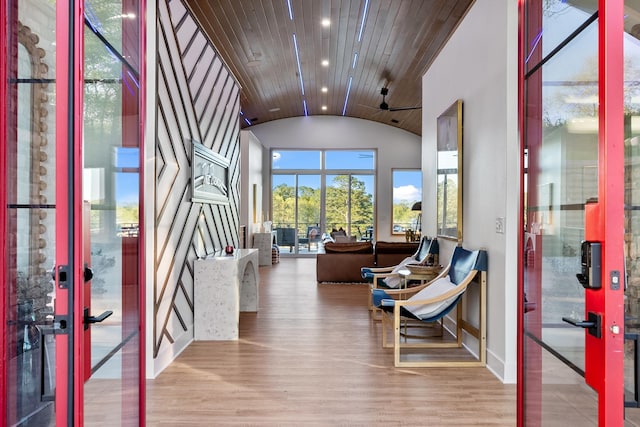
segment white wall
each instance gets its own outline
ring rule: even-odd
[[[247,238],[246,247],[252,247],[254,227],[254,222],[260,223],[262,216],[263,166],[263,146],[257,138],[251,131],[243,130],[240,135],[241,157],[241,184],[240,196],[240,225],[247,225]],[[256,188],[255,203],[255,211],[256,221],[254,221],[254,184]]]
[[[182,1],[159,0],[155,9],[157,20],[149,23],[149,31],[159,30],[166,37],[155,38],[155,51],[149,52],[148,66],[156,70],[148,76],[156,76],[156,80],[148,80],[148,94],[156,96],[146,112],[154,116],[153,129],[155,136],[152,147],[147,146],[147,166],[145,182],[152,183],[147,189],[153,188],[153,202],[145,205],[155,227],[145,238],[154,244],[145,254],[147,265],[152,264],[155,268],[147,278],[147,285],[155,289],[147,303],[148,311],[147,321],[153,325],[152,333],[146,336],[147,342],[154,345],[149,353],[147,374],[155,376],[173,361],[193,340],[194,322],[193,310],[194,290],[193,263],[198,257],[213,253],[228,245],[238,246],[240,189],[240,134],[239,111],[240,87]],[[228,160],[228,203],[221,204],[192,201],[192,165],[191,152],[195,140],[206,148]],[[194,71],[195,75],[210,67],[212,72],[199,78],[188,78]],[[207,93],[224,93],[225,96],[208,98]]]
[[[457,99],[463,100],[463,246],[472,249],[487,249],[489,261],[488,276],[487,361],[489,368],[503,381],[510,383],[516,380],[516,335],[517,253],[519,186],[517,114],[517,2],[477,0],[460,25],[423,78],[423,134],[422,138],[423,204],[427,208],[436,206],[436,118]],[[424,212],[423,229],[430,235],[436,235],[435,209],[431,214]],[[441,245],[441,259],[448,259],[455,245],[453,241],[443,241]],[[497,218],[507,218],[504,235],[496,232],[495,224]]]
[[[157,76],[157,69],[155,65],[157,52],[157,28],[155,24],[157,17],[157,0],[147,0],[146,14],[145,21],[152,24],[147,25],[146,68],[147,87],[145,103],[146,109],[144,139],[144,166],[145,172],[142,178],[144,182],[144,206],[155,206],[155,177],[153,173],[147,173],[155,170],[155,155],[156,127],[155,115],[156,111],[156,99],[155,84]],[[145,347],[146,361],[145,359],[146,378],[155,378],[156,374],[155,364],[153,359],[154,349],[153,341],[154,325],[153,305],[155,286],[154,277],[155,265],[147,254],[152,254],[155,249],[155,241],[151,238],[144,238],[145,261],[144,265],[146,310]],[[153,236],[155,232],[155,210],[144,208],[144,236]]]
[[[376,211],[376,240],[404,240],[404,235],[391,235],[392,193],[392,168],[420,168],[421,147],[419,136],[399,129],[376,122],[361,119],[338,116],[311,116],[289,118],[252,126],[251,130],[265,147],[265,156],[270,156],[269,149],[347,149],[377,149],[377,172],[375,201]],[[266,191],[270,189],[270,180],[269,158],[265,162],[264,186]],[[265,191],[264,203],[265,213],[269,208],[270,192]]]

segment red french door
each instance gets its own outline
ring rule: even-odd
[[[625,417],[625,370],[635,369],[632,358],[625,357],[625,310],[626,276],[625,246],[629,241],[632,212],[624,209],[632,200],[633,191],[625,177],[633,167],[626,158],[633,139],[632,126],[626,126],[623,114],[636,94],[635,84],[626,88],[628,80],[623,76],[625,47],[632,25],[623,21],[630,11],[625,11],[623,0],[590,0],[578,2],[523,0],[521,4],[521,101],[524,231],[522,238],[523,257],[521,262],[518,394],[518,425],[540,425],[623,426]],[[626,418],[638,416],[627,411]]]
[[[142,258],[141,243],[143,238],[141,181],[142,175],[142,45],[141,41],[144,4],[138,0],[119,0],[115,1],[85,0],[84,7],[83,114],[83,133],[81,174],[83,182],[82,203],[86,208],[84,241],[86,254],[83,262],[91,268],[90,285],[86,285],[81,310],[85,313],[84,332],[84,353],[83,414],[87,425],[107,424],[114,425],[144,425],[144,360],[142,325],[143,291],[140,266]]]
[[[141,202],[142,146],[142,36],[144,3],[136,0],[47,2],[34,0],[0,0],[1,99],[4,104],[0,114],[0,201],[3,212],[0,216],[0,251],[5,261],[0,267],[3,284],[0,288],[0,336],[2,340],[0,363],[0,426],[144,425],[144,338],[142,329],[143,307]]]

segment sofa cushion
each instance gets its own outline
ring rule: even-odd
[[[385,253],[388,254],[400,254],[415,253],[418,248],[418,242],[395,242],[377,241],[375,248],[377,254]]]
[[[325,253],[353,253],[368,254],[373,253],[373,246],[371,242],[352,242],[340,243],[332,242],[328,242],[324,244]]]
[[[364,266],[374,265],[374,253],[332,253],[326,254],[318,253],[316,259],[316,269],[317,281],[321,283],[324,282],[361,283],[366,281],[361,277],[360,268]]]
[[[404,258],[415,255],[418,247],[418,242],[390,242],[380,241],[375,244],[376,262],[376,267],[389,267],[398,265]]]

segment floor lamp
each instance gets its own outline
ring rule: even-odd
[[[421,201],[418,201],[413,204],[411,208],[412,211],[418,211],[417,217],[416,220],[416,239],[420,239],[419,238],[421,234]]]

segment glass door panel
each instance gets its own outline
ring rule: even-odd
[[[92,268],[93,278],[84,287],[85,315],[91,319],[85,326],[85,371],[84,408],[85,421],[88,425],[107,422],[111,425],[129,425],[138,424],[140,403],[139,389],[143,374],[140,370],[139,286],[138,271],[139,260],[140,200],[140,189],[139,80],[136,66],[139,47],[137,41],[138,13],[133,3],[86,1],[85,49],[83,198],[86,206],[84,242],[89,251],[85,251],[85,264]],[[130,45],[123,45],[123,40],[128,40]]]
[[[282,255],[293,254],[314,254],[322,250],[322,240],[329,238],[332,231],[343,231],[352,239],[370,241],[374,239],[375,151],[368,150],[329,150],[325,151],[311,150],[303,151],[284,150],[272,152],[272,207],[273,225]]]
[[[326,192],[325,201],[325,222],[328,231],[344,230],[346,232],[350,231],[351,218],[350,205],[350,184],[349,175],[327,175],[325,183]]]
[[[566,425],[598,425],[598,397],[596,392],[585,384],[585,330],[563,322],[563,317],[584,319],[585,313],[585,290],[575,277],[580,271],[580,246],[585,237],[585,206],[588,200],[598,196],[598,25],[596,19],[525,80],[525,118],[527,159],[524,276],[525,301],[523,350],[524,354],[523,383],[525,425],[554,425],[560,413]],[[588,18],[583,10],[558,2],[550,2],[563,9],[563,13],[553,17],[553,27],[576,28]]]
[[[562,43],[571,33],[575,31],[588,20],[593,19],[594,15],[598,8],[598,0],[581,0],[579,6],[572,6],[569,2],[561,0],[549,0],[540,5],[540,0],[528,1],[529,13],[540,13],[534,9],[540,8],[541,15],[540,24],[530,29],[526,45],[528,50],[525,54],[527,71],[539,63],[534,58],[545,57]],[[532,20],[527,23],[532,26]]]
[[[322,235],[320,223],[321,211],[321,180],[319,175],[297,175],[297,214],[298,254],[306,254],[317,253]]]
[[[326,226],[328,231],[342,230],[346,231],[347,235],[358,240],[372,240],[374,235],[373,218],[374,214],[373,203],[374,175],[357,175],[343,174],[341,175],[326,175],[326,202],[325,206]]]
[[[0,167],[4,175],[6,204],[2,214],[6,220],[6,229],[2,230],[6,251],[3,282],[6,298],[3,302],[6,319],[2,319],[6,327],[3,344],[7,366],[4,388],[7,400],[1,398],[4,417],[0,424],[23,426],[49,426],[55,424],[54,392],[56,377],[56,352],[53,331],[54,304],[56,293],[52,273],[55,257],[56,184],[55,175],[56,160],[55,139],[55,28],[56,22],[55,3],[38,4],[41,19],[35,19],[30,9],[36,6],[33,2],[9,1],[6,6],[10,18],[4,23],[8,36],[5,62],[8,73],[5,89],[7,95],[1,110],[7,125],[7,134],[2,136],[7,163]]]
[[[272,175],[272,211],[273,229],[276,234],[276,244],[280,247],[280,255],[293,254],[297,245],[296,206],[296,175]]]
[[[365,240],[369,241],[373,240],[374,232],[374,175],[351,175],[350,188],[350,200],[351,222],[348,227],[350,236],[357,236],[357,240]]]
[[[320,199],[321,195],[320,182],[320,175],[291,174],[293,175],[273,175],[272,202],[273,227],[276,234],[276,244],[280,247],[280,255],[317,253],[322,236],[320,223],[321,213],[321,206]]]

